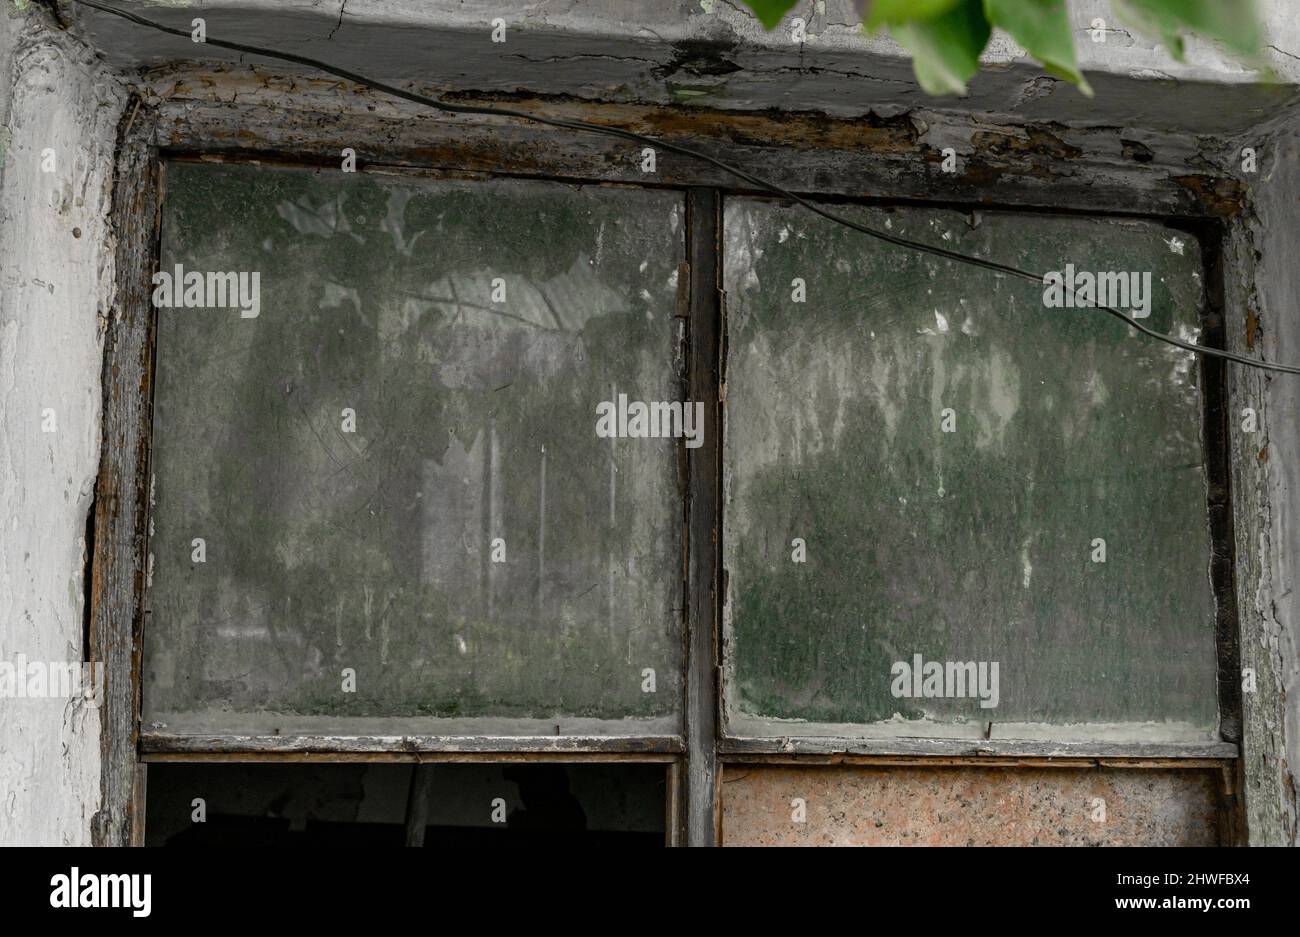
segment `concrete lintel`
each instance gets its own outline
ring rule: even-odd
[[[923,94],[913,79],[910,60],[889,37],[864,35],[852,0],[818,0],[802,4],[770,34],[735,0],[678,0],[666,5],[624,0],[594,0],[590,3],[469,0],[455,4],[433,4],[412,0],[221,0],[215,3],[117,1],[117,5],[188,31],[195,17],[203,17],[208,36],[285,49],[382,78],[453,90],[563,94],[621,102],[690,103],[739,110],[772,108],[820,111],[836,116],[889,115],[916,108],[951,109],[1020,120],[1232,135],[1274,119],[1300,99],[1300,26],[1277,4],[1268,4],[1266,63],[1276,84],[1231,59],[1213,45],[1192,40],[1187,63],[1175,62],[1162,48],[1116,23],[1105,0],[1072,3],[1081,62],[1098,94],[1090,100],[1066,83],[1047,76],[1005,36],[996,33],[968,97],[935,99]],[[65,0],[59,0],[62,13],[116,67],[131,70],[196,59],[238,61],[240,56],[155,32]],[[795,43],[790,28],[793,15],[806,19],[806,39]],[[1105,42],[1094,42],[1088,26],[1099,18],[1106,19]],[[493,20],[505,22],[505,42],[492,42]]]

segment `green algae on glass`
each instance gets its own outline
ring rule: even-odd
[[[1214,614],[1199,369],[1192,354],[1152,341],[1096,309],[1045,309],[1041,286],[877,242],[799,210],[763,200],[729,200],[725,216],[725,281],[729,327],[725,448],[726,684],[732,719],[847,724],[921,720],[944,726],[1014,723],[1147,725],[1147,738],[1180,728],[1209,737],[1216,725]],[[846,209],[846,214],[891,232],[1036,271],[1151,271],[1154,294],[1148,326],[1195,342],[1202,299],[1199,244],[1187,235],[1149,222],[917,209]],[[890,667],[918,654],[926,661],[999,662],[1000,701],[996,708],[981,708],[977,699],[895,697]],[[795,537],[806,541],[807,563],[791,562]],[[791,301],[795,278],[806,281],[807,302]],[[1097,540],[1105,540],[1105,563],[1095,562]]]
[[[683,209],[678,194],[514,181],[470,182],[175,162],[168,165],[161,270],[260,271],[261,315],[241,319],[238,309],[159,309],[153,446],[156,483],[144,685],[146,721],[202,716],[215,731],[248,715],[404,717],[600,718],[673,716],[680,687],[681,516],[674,439],[599,440],[594,433],[596,404],[621,391],[644,401],[681,399],[675,313],[677,269],[684,256]],[[206,542],[206,563],[190,561],[195,537]],[[356,693],[341,693],[345,667],[356,672]],[[656,693],[642,692],[645,669],[656,671]]]

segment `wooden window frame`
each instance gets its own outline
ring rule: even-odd
[[[958,757],[967,756],[1056,757],[1164,759],[1233,759],[1238,753],[1242,699],[1237,665],[1237,624],[1232,559],[1234,553],[1227,440],[1227,411],[1225,395],[1225,363],[1219,359],[1202,356],[1197,359],[1200,381],[1202,454],[1207,481],[1205,515],[1210,529],[1211,551],[1209,567],[1214,606],[1215,624],[1217,741],[1193,742],[1155,741],[1059,741],[1051,739],[974,739],[873,734],[871,723],[858,724],[856,735],[798,734],[747,735],[728,731],[724,712],[718,751],[731,756],[779,756],[792,754],[898,757],[917,756]],[[1135,214],[1116,209],[1081,213],[998,204],[982,206],[987,211],[1053,216],[1100,217],[1108,216],[1163,223],[1195,238],[1201,249],[1197,264],[1205,279],[1205,305],[1199,316],[1203,337],[1210,346],[1223,348],[1222,233],[1217,223],[1193,217],[1173,218]],[[933,207],[953,208],[948,202],[934,200]],[[812,729],[831,728],[825,724],[810,721]],[[879,199],[872,204],[891,204]],[[720,672],[725,684],[725,665]]]
[[[375,95],[360,93],[340,105],[333,82],[290,83],[236,105],[220,91],[223,79],[194,68],[195,97],[136,98],[120,130],[112,216],[118,277],[105,343],[102,455],[93,520],[88,647],[107,672],[102,747],[103,807],[94,820],[93,839],[102,844],[142,843],[147,764],[168,761],[377,761],[414,763],[527,760],[558,762],[617,761],[666,763],[669,771],[670,844],[711,844],[720,841],[720,762],[1123,765],[1222,769],[1225,801],[1239,814],[1242,726],[1239,651],[1243,630],[1260,628],[1258,620],[1240,621],[1231,480],[1240,457],[1228,434],[1228,399],[1249,384],[1229,376],[1221,361],[1201,358],[1203,385],[1217,403],[1204,409],[1211,482],[1210,517],[1216,545],[1228,545],[1215,559],[1221,743],[1197,746],[996,741],[730,737],[724,723],[719,646],[723,594],[721,465],[726,349],[725,299],[721,281],[721,214],[725,196],[758,194],[706,164],[661,151],[651,180],[640,172],[640,147],[596,135],[562,132],[520,121],[374,106]],[[706,401],[705,442],[698,450],[679,447],[685,484],[684,642],[686,646],[682,736],[596,738],[163,736],[140,724],[141,645],[149,551],[150,443],[155,314],[149,277],[159,262],[163,161],[179,157],[336,167],[346,146],[355,146],[363,168],[680,189],[686,197],[688,282],[686,399]],[[688,108],[521,100],[511,106],[640,129],[697,147],[809,196],[871,204],[926,204],[952,208],[1137,216],[1185,226],[1200,238],[1206,255],[1209,340],[1225,341],[1224,240],[1243,212],[1231,179],[1177,176],[1136,162],[1118,166],[1050,148],[1044,153],[991,149],[968,158],[968,179],[941,176],[938,150],[902,146],[908,130],[898,122],[835,122],[826,117],[729,114]],[[833,122],[851,139],[827,147],[825,127]]]

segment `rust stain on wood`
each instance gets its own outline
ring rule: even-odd
[[[856,120],[834,119],[818,113],[769,110],[759,111],[731,111],[694,107],[605,103],[564,96],[524,96],[507,93],[448,93],[442,98],[464,104],[508,104],[513,109],[561,119],[582,120],[665,137],[712,137],[736,144],[762,146],[782,145],[806,148],[868,150],[880,153],[916,153],[918,136],[916,127],[907,115],[884,118],[870,113]]]
[[[1232,179],[1201,174],[1173,176],[1171,180],[1191,193],[1196,199],[1210,214],[1225,218],[1234,217],[1242,212],[1244,205],[1245,189],[1241,182]]]

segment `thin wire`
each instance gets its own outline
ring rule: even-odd
[[[547,117],[509,108],[453,103],[416,93],[307,56],[225,40],[205,38],[206,44],[239,52],[299,64],[407,101],[448,113],[507,117],[559,128],[603,135],[649,145],[708,164],[738,179],[797,204],[823,218],[889,244],[1043,285],[1044,277],[1017,267],[908,239],[864,225],[830,210],[778,184],[752,174],[703,152],[634,131],[577,120]],[[1190,343],[1153,330],[1119,310],[1105,305],[1095,304],[1086,308],[1095,308],[1114,317],[1150,338],[1192,353],[1226,360],[1262,370],[1300,375],[1300,367],[1268,363],[1225,350]],[[192,38],[190,31],[166,25],[95,0],[73,0],[79,4],[120,17],[149,28],[188,39]],[[1062,284],[1072,297],[1077,294],[1069,284]]]

